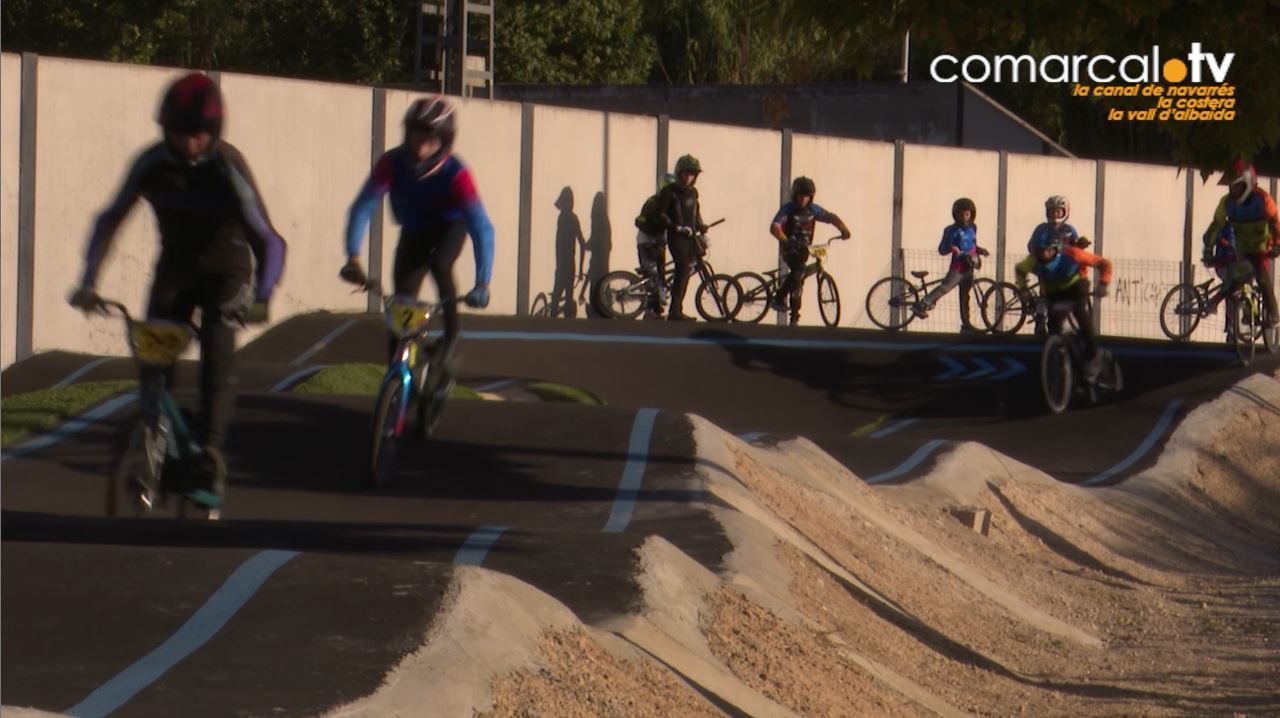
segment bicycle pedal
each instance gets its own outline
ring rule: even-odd
[[[221,507],[223,503],[223,497],[219,494],[213,491],[202,489],[196,489],[186,493],[183,497],[207,509],[217,509]]]

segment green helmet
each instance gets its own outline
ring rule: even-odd
[[[803,196],[808,196],[812,198],[816,193],[816,185],[814,181],[807,177],[802,176],[796,178],[793,182],[791,190],[791,194],[793,199]]]
[[[659,188],[664,188],[667,186],[676,182],[676,176],[672,173],[667,172],[663,175],[660,181]]]
[[[680,157],[675,164],[675,173],[678,174],[686,172],[701,173],[702,169],[699,160],[691,155],[686,154]]]

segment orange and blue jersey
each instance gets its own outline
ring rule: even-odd
[[[350,208],[345,236],[347,256],[356,256],[360,254],[365,234],[373,214],[379,208],[381,195],[389,193],[392,212],[396,220],[406,231],[441,230],[456,221],[463,220],[472,239],[475,260],[477,284],[487,284],[491,280],[494,249],[494,229],[480,199],[470,170],[455,156],[451,155],[425,176],[421,177],[403,144],[384,153],[375,164],[368,179]]]
[[[952,247],[958,248],[959,253],[954,255],[949,266],[949,271],[962,272],[968,272],[970,268],[964,257],[966,255],[977,254],[976,226],[972,224],[965,226],[958,224],[949,225],[944,231],[938,249],[940,255],[952,254]]]
[[[1280,242],[1280,219],[1274,199],[1260,187],[1256,187],[1243,200],[1238,201],[1228,193],[1220,200],[1212,222],[1206,233],[1206,245],[1209,237],[1216,236],[1228,222],[1232,226],[1236,237],[1236,245],[1239,252],[1246,255],[1264,253],[1275,243]]]
[[[1112,266],[1110,261],[1100,256],[1074,246],[1064,245],[1051,262],[1042,262],[1034,255],[1029,256],[1017,264],[1015,270],[1018,288],[1025,289],[1027,285],[1027,275],[1033,273],[1039,278],[1043,295],[1056,294],[1068,289],[1085,277],[1085,268],[1090,267],[1098,267],[1101,272],[1101,284],[1106,285],[1110,284]]]

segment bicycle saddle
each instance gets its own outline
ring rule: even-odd
[[[929,273],[928,271],[910,271],[911,275],[916,278],[921,279],[925,278]]]

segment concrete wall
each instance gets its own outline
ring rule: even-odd
[[[1114,263],[1115,274],[1111,296],[1103,305],[1100,313],[1102,333],[1158,338],[1164,335],[1150,319],[1159,316],[1160,304],[1166,292],[1180,282],[1184,240],[1186,193],[1185,177],[1175,168],[1106,161],[1104,165],[1105,174],[1102,253]]]
[[[637,266],[636,239],[638,232],[634,222],[645,200],[656,191],[657,120],[653,118],[614,114],[609,114],[607,118],[608,128],[606,201],[610,241],[611,245],[607,264],[608,270],[634,270]],[[591,239],[596,248],[603,248],[602,235]]]
[[[669,125],[669,155],[672,165],[682,155],[691,154],[699,159],[704,171],[697,181],[704,221],[709,224],[723,217],[726,221],[712,230],[709,259],[718,273],[733,274],[744,271],[760,271],[777,267],[777,243],[769,233],[769,225],[779,206],[781,151],[780,133],[766,130],[754,130],[697,123],[671,121]],[[685,312],[696,316],[695,295],[700,282],[693,278],[686,296]]]
[[[119,320],[103,318],[86,318],[67,304],[68,293],[80,282],[86,241],[97,213],[107,206],[117,193],[134,158],[161,137],[154,120],[162,90],[181,73],[172,69],[40,57],[38,68],[34,282],[33,351],[64,349],[97,353],[128,353]],[[140,200],[121,227],[99,276],[98,289],[103,295],[119,299],[142,314],[159,245],[152,212]],[[87,122],[86,111],[113,121]]]
[[[514,314],[516,310],[517,258],[519,215],[519,165],[521,130],[521,110],[518,104],[453,98],[460,128],[455,141],[455,154],[470,168],[483,203],[495,228],[495,255],[490,289],[491,302],[485,313]],[[385,143],[388,150],[403,142],[403,117],[409,105],[424,94],[404,91],[386,91]],[[400,230],[391,214],[389,202],[384,202],[383,257],[383,283],[388,293],[392,288],[392,268]],[[468,240],[455,267],[454,277],[460,292],[468,291],[474,286],[475,268],[473,245]],[[427,280],[421,296],[436,297],[434,282]]]
[[[888,143],[836,139],[794,134],[792,145],[792,175],[812,177],[817,185],[816,203],[840,216],[850,228],[853,237],[846,242],[833,244],[826,265],[828,271],[836,278],[842,305],[841,326],[871,327],[865,308],[865,296],[872,282],[890,273],[893,206],[894,146]],[[817,305],[816,282],[809,280],[806,284],[800,323],[807,325],[822,324]],[[831,227],[821,224],[815,236],[821,241],[838,233]]]
[[[996,246],[999,155],[994,152],[910,145],[904,149],[904,176],[910,179],[904,190],[902,217],[902,243],[905,271],[922,270],[929,272],[928,281],[941,279],[948,270],[951,258],[938,255],[937,250],[944,229],[953,223],[951,209],[955,200],[963,196],[973,200],[977,209],[975,221],[979,244],[994,252]],[[928,318],[911,324],[909,329],[924,331],[954,331],[960,327],[959,306],[960,291],[956,289],[940,300]],[[995,277],[995,261],[985,263],[978,276]],[[971,314],[970,321],[980,323],[980,317]],[[971,307],[977,306],[971,299]]]
[[[17,331],[16,297],[17,293],[17,259],[19,188],[19,163],[21,80],[21,60],[19,55],[4,52],[0,57],[0,366],[7,366],[14,362]]]
[[[596,112],[536,106],[533,115],[533,171],[531,201],[530,302],[540,295],[554,307],[557,316],[586,317],[589,296],[582,257],[593,228],[593,207],[605,188],[604,114]],[[598,234],[602,215],[596,212],[594,225]]]

